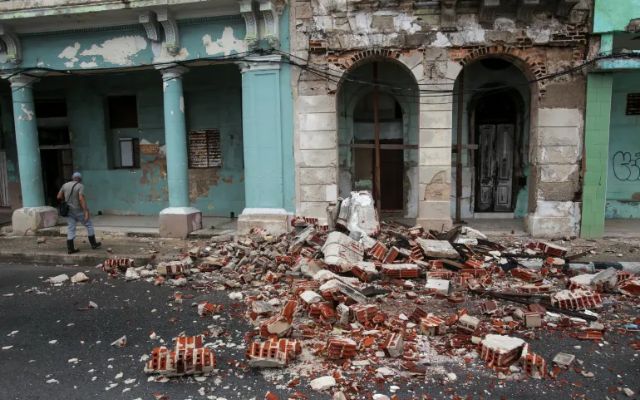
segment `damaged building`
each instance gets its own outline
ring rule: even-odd
[[[3,141],[0,162],[0,205],[13,207],[13,233],[24,234],[56,224],[56,194],[75,169],[82,172],[91,213],[130,215],[159,215],[161,236],[182,236],[201,227],[203,216],[239,217],[240,228],[250,226],[264,214],[280,216],[294,211],[294,192],[293,151],[292,102],[289,66],[276,54],[261,54],[257,48],[289,50],[289,13],[284,1],[190,0],[144,1],[48,0],[33,2],[13,0],[0,2],[0,114]]]
[[[443,0],[439,1],[297,0],[291,6],[292,49],[295,57],[306,61],[305,68],[294,70],[296,209],[299,214],[324,217],[326,206],[354,190],[371,190],[383,214],[413,219],[426,228],[441,229],[457,221],[484,218],[521,220],[529,233],[536,236],[574,236],[580,232],[581,172],[585,90],[585,77],[580,68],[587,55],[592,3],[585,0]]]

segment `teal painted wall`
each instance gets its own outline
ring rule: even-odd
[[[631,19],[640,18],[640,0],[595,0],[594,17],[594,24],[593,33],[604,33],[616,31],[623,31]]]
[[[295,172],[294,149],[293,108],[293,89],[291,72],[292,66],[282,63],[280,73],[281,109],[282,149],[283,177],[284,207],[288,212],[295,212]],[[286,52],[290,52],[289,6],[283,12],[280,18],[280,49]]]
[[[625,115],[627,94],[640,92],[640,72],[622,72],[614,74],[613,83],[613,92],[611,112],[607,188],[607,195],[606,218],[640,218],[640,115]]]
[[[199,20],[179,21],[180,53],[174,57],[168,55],[161,44],[153,42],[147,39],[142,25],[135,25],[96,30],[70,31],[36,34],[25,34],[20,36],[22,49],[22,68],[49,68],[59,70],[87,70],[101,68],[125,67],[175,61],[179,61],[226,56],[246,52],[246,45],[243,40],[246,29],[243,19],[239,16],[231,16]],[[0,68],[10,69],[11,65],[0,63]]]
[[[168,193],[166,177],[166,160],[162,150],[157,154],[141,154],[141,169],[111,169],[113,155],[109,150],[115,148],[119,137],[129,137],[164,146],[162,83],[159,72],[145,71],[109,74],[96,77],[76,77],[48,78],[36,85],[36,96],[66,97],[74,159],[74,167],[83,172],[89,204],[93,212],[101,211],[105,213],[153,215],[168,206]],[[184,77],[185,107],[188,130],[216,128],[221,132],[223,166],[218,168],[190,170],[190,202],[206,215],[227,216],[233,211],[237,216],[244,207],[244,187],[240,71],[234,64],[221,66],[192,68]],[[138,111],[138,128],[110,130],[105,112],[106,95],[133,95],[137,95]]]

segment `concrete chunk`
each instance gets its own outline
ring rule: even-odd
[[[416,241],[423,251],[427,257],[433,258],[437,258],[456,259],[460,257],[459,253],[455,249],[448,241],[442,240],[434,240],[418,238]]]

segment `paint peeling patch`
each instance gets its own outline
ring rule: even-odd
[[[21,104],[21,108],[22,114],[19,118],[20,120],[24,120],[29,121],[33,120],[34,116],[34,111],[28,108],[27,108],[25,104]]]
[[[233,53],[231,52],[241,53],[247,51],[247,45],[243,39],[237,39],[234,35],[233,27],[225,27],[222,35],[220,39],[213,41],[209,34],[203,35],[202,41],[207,55],[214,55],[222,53],[227,56]]]
[[[66,47],[63,51],[58,54],[58,58],[62,59],[66,59],[65,66],[68,68],[72,68],[78,60],[77,56],[81,46],[79,42],[76,42],[71,46]]]
[[[431,180],[426,186],[423,200],[447,200],[449,197],[449,184],[446,178],[446,171],[443,170],[436,173]]]
[[[447,37],[442,33],[437,31],[436,38],[430,45],[434,47],[441,47],[439,48],[446,47],[450,47],[451,43]]]
[[[98,66],[94,59],[93,61],[87,62],[82,62],[79,64],[80,68],[86,69],[93,68],[97,68]]]
[[[218,173],[218,169],[189,169],[189,192],[190,201],[194,201],[199,198],[208,197],[211,187],[218,185],[220,178]]]
[[[395,31],[404,31],[409,34],[414,34],[417,32],[422,30],[422,28],[419,24],[415,23],[417,17],[409,15],[403,13],[393,17]]]
[[[179,107],[181,112],[184,113],[185,109],[184,96],[180,96],[180,102]]]
[[[132,58],[137,54],[147,48],[147,42],[143,36],[123,36],[104,41],[102,44],[98,45],[94,44],[89,49],[85,50],[80,53],[81,56],[101,56],[105,62],[117,65],[130,65],[133,63]]]

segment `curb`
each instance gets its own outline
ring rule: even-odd
[[[66,265],[95,266],[104,262],[108,258],[103,255],[82,254],[78,253],[69,255],[63,254],[39,253],[41,254],[27,254],[15,252],[6,252],[0,252],[0,262],[9,262],[25,264],[43,264]],[[140,266],[145,265],[150,262],[151,257],[144,257],[120,255],[117,257],[129,258],[133,258],[136,266]]]

